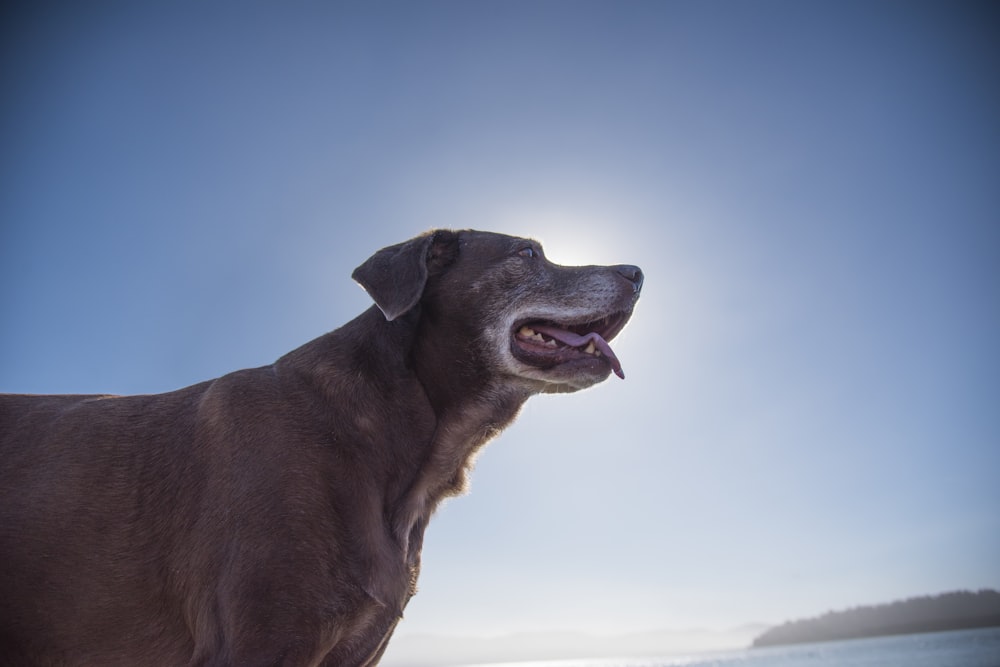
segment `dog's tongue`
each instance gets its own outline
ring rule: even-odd
[[[532,324],[532,329],[572,347],[582,347],[592,342],[601,353],[608,358],[616,375],[622,379],[625,377],[620,362],[607,342],[598,333],[594,332],[583,335],[550,326]]]

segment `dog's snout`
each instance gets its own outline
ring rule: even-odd
[[[620,265],[615,267],[616,271],[627,280],[631,282],[633,286],[633,291],[637,293],[641,289],[643,282],[643,273],[639,267],[631,265]]]

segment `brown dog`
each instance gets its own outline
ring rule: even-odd
[[[167,394],[140,396],[0,396],[0,665],[268,665],[366,666],[376,664],[416,584],[424,526],[442,498],[461,492],[472,454],[508,424],[532,393],[577,391],[622,371],[607,342],[626,324],[639,294],[643,275],[635,266],[563,267],[547,262],[535,241],[476,231],[436,231],[378,252],[353,273],[378,306],[263,368],[240,371]]]

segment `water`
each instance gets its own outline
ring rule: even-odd
[[[495,664],[488,667],[761,667],[1000,667],[1000,628],[981,629],[887,637],[753,649],[722,653],[669,658],[647,659],[638,658],[622,659],[568,660]]]

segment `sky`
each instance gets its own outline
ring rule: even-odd
[[[429,634],[492,636],[529,631],[625,632],[779,622],[835,609],[957,589],[1000,588],[1000,17],[991,2],[632,2],[114,3],[41,2],[4,5],[0,36],[0,391],[32,393],[145,393],[166,391],[272,360],[353,318],[371,303],[349,274],[374,251],[436,227],[475,228],[536,237],[553,260],[571,264],[638,264],[647,278],[633,321],[613,344],[627,376],[574,395],[536,397],[478,460],[469,495],[446,502],[427,529],[420,586],[396,637]]]

